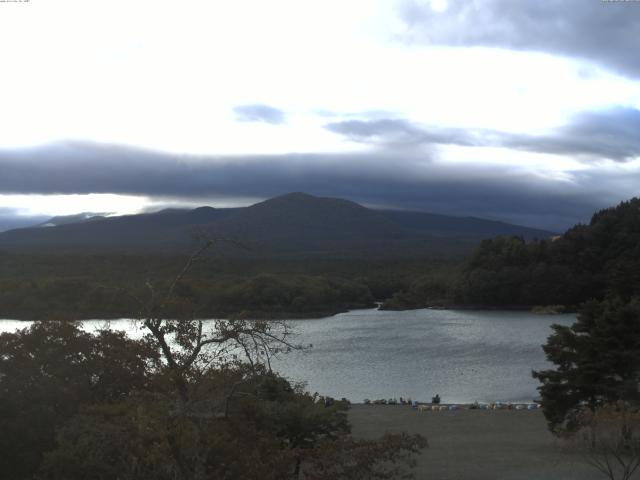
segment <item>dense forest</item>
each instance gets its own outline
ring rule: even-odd
[[[455,269],[459,259],[383,259],[373,260],[300,256],[253,259],[221,258],[210,256],[197,261],[177,293],[183,301],[189,301],[194,315],[200,318],[208,318],[231,315],[258,318],[321,317],[350,309],[372,307],[375,301],[383,301],[396,293],[409,289],[416,278],[422,278],[426,273],[439,279],[450,278]],[[132,317],[139,314],[135,298],[143,298],[148,294],[147,281],[162,284],[184,265],[185,257],[160,255],[106,255],[0,254],[0,316],[7,318],[32,319],[67,319]]]
[[[397,293],[385,304],[385,308],[415,308],[427,306],[459,306],[489,308],[530,308],[536,306],[554,306],[558,309],[575,311],[580,304],[591,299],[600,299],[612,295],[627,299],[640,293],[640,199],[635,198],[595,213],[588,225],[576,225],[563,235],[549,239],[526,241],[520,237],[498,237],[483,241],[456,272],[447,278],[425,275],[414,281],[408,289]]]

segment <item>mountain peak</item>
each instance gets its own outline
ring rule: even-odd
[[[208,206],[203,206],[195,208],[194,209],[190,211],[193,213],[203,213],[203,212],[207,213],[212,212],[216,210],[214,207]]]
[[[300,199],[316,199],[320,198],[304,192],[300,192],[298,191],[296,192],[292,192],[284,194],[271,198],[271,200],[282,199],[289,199],[293,200]]]
[[[264,204],[271,203],[278,204],[290,202],[308,202],[319,201],[323,199],[322,197],[318,197],[302,192],[292,192],[284,194],[278,196],[267,199],[259,203]]]
[[[274,206],[272,207],[292,206],[321,208],[326,207],[334,208],[339,207],[345,207],[356,208],[366,210],[366,208],[355,202],[344,199],[329,197],[321,197],[302,192],[292,192],[265,200],[250,207],[251,208],[256,207],[260,208]]]

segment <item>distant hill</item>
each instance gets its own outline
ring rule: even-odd
[[[640,294],[640,198],[635,198],[595,213],[588,225],[575,225],[564,234],[548,241],[525,243],[515,238],[500,238],[484,241],[469,258],[459,284],[456,302],[465,304],[491,306],[520,305],[567,305],[574,308],[588,299],[601,299],[609,295],[627,300]]]
[[[30,227],[36,224],[44,222],[47,220],[47,217],[41,216],[31,217],[33,216],[18,216],[11,214],[2,215],[2,210],[0,207],[0,233],[6,231],[15,229],[22,228]]]
[[[84,212],[78,214],[62,216],[56,216],[49,219],[43,222],[33,225],[35,227],[50,227],[78,223],[83,223],[89,221],[93,221],[103,219],[108,214],[100,213]]]
[[[174,253],[192,249],[198,242],[198,235],[204,234],[212,238],[235,239],[248,246],[250,254],[266,255],[275,254],[323,254],[353,253],[396,256],[412,253],[464,253],[476,246],[479,240],[500,235],[517,235],[527,239],[551,237],[552,232],[470,217],[457,217],[418,212],[371,210],[349,200],[316,197],[302,193],[291,193],[264,201],[248,207],[220,209],[203,207],[192,210],[169,209],[154,213],[116,217],[79,217],[77,221],[61,221],[47,228],[23,228],[0,233],[0,251],[85,252]],[[233,253],[230,248],[221,252]]]

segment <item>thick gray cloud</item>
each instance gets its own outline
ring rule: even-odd
[[[570,155],[585,161],[607,159],[617,161],[627,161],[640,156],[640,110],[626,107],[617,107],[606,110],[583,112],[573,117],[569,123],[546,135],[515,134],[483,129],[467,129],[432,127],[422,127],[401,119],[387,119],[367,121],[353,120],[329,123],[325,126],[330,131],[344,135],[351,140],[386,146],[408,146],[424,144],[448,144],[466,146],[498,146],[542,153]]]
[[[588,159],[593,158],[608,159],[618,161],[626,161],[640,156],[640,110],[632,108],[618,107],[602,111],[584,112],[575,116],[569,124],[559,129],[552,134],[539,136],[527,135],[518,135],[506,136],[503,142],[505,146],[548,153],[584,156]]]
[[[75,193],[116,193],[182,200],[206,198],[237,197],[265,198],[293,191],[304,191],[312,194],[347,198],[370,205],[492,218],[561,231],[575,222],[587,220],[593,211],[631,196],[640,180],[627,172],[618,176],[593,168],[570,182],[542,178],[515,168],[460,165],[444,166],[414,152],[405,153],[270,155],[222,158],[184,157],[114,146],[67,142],[46,147],[0,152],[0,193],[70,194]]]
[[[438,12],[421,0],[402,0],[400,13],[408,28],[407,41],[456,46],[485,46],[512,49],[542,51],[594,62],[617,72],[634,77],[640,76],[640,10],[640,3],[632,1],[582,0],[546,0],[542,1],[496,0],[448,0],[446,11]]]
[[[257,104],[253,104],[249,105],[242,105],[234,107],[234,112],[238,121],[247,122],[261,122],[273,124],[281,124],[285,122],[286,116],[282,110],[267,105]]]
[[[483,130],[476,131],[464,129],[433,127],[425,128],[402,119],[387,119],[376,120],[351,120],[329,123],[324,127],[333,132],[341,134],[353,141],[377,144],[383,146],[410,146],[424,144],[450,144],[470,146],[487,144],[489,131]]]

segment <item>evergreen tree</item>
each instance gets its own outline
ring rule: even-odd
[[[627,303],[619,298],[605,300],[601,302],[591,301],[584,304],[575,323],[570,327],[553,325],[554,332],[543,347],[549,361],[556,365],[556,369],[533,372],[533,376],[543,382],[539,389],[541,394],[543,410],[553,433],[570,432],[579,427],[578,414],[585,406],[594,410],[600,405],[614,403],[619,400],[635,403],[640,402],[640,298],[636,297]]]

